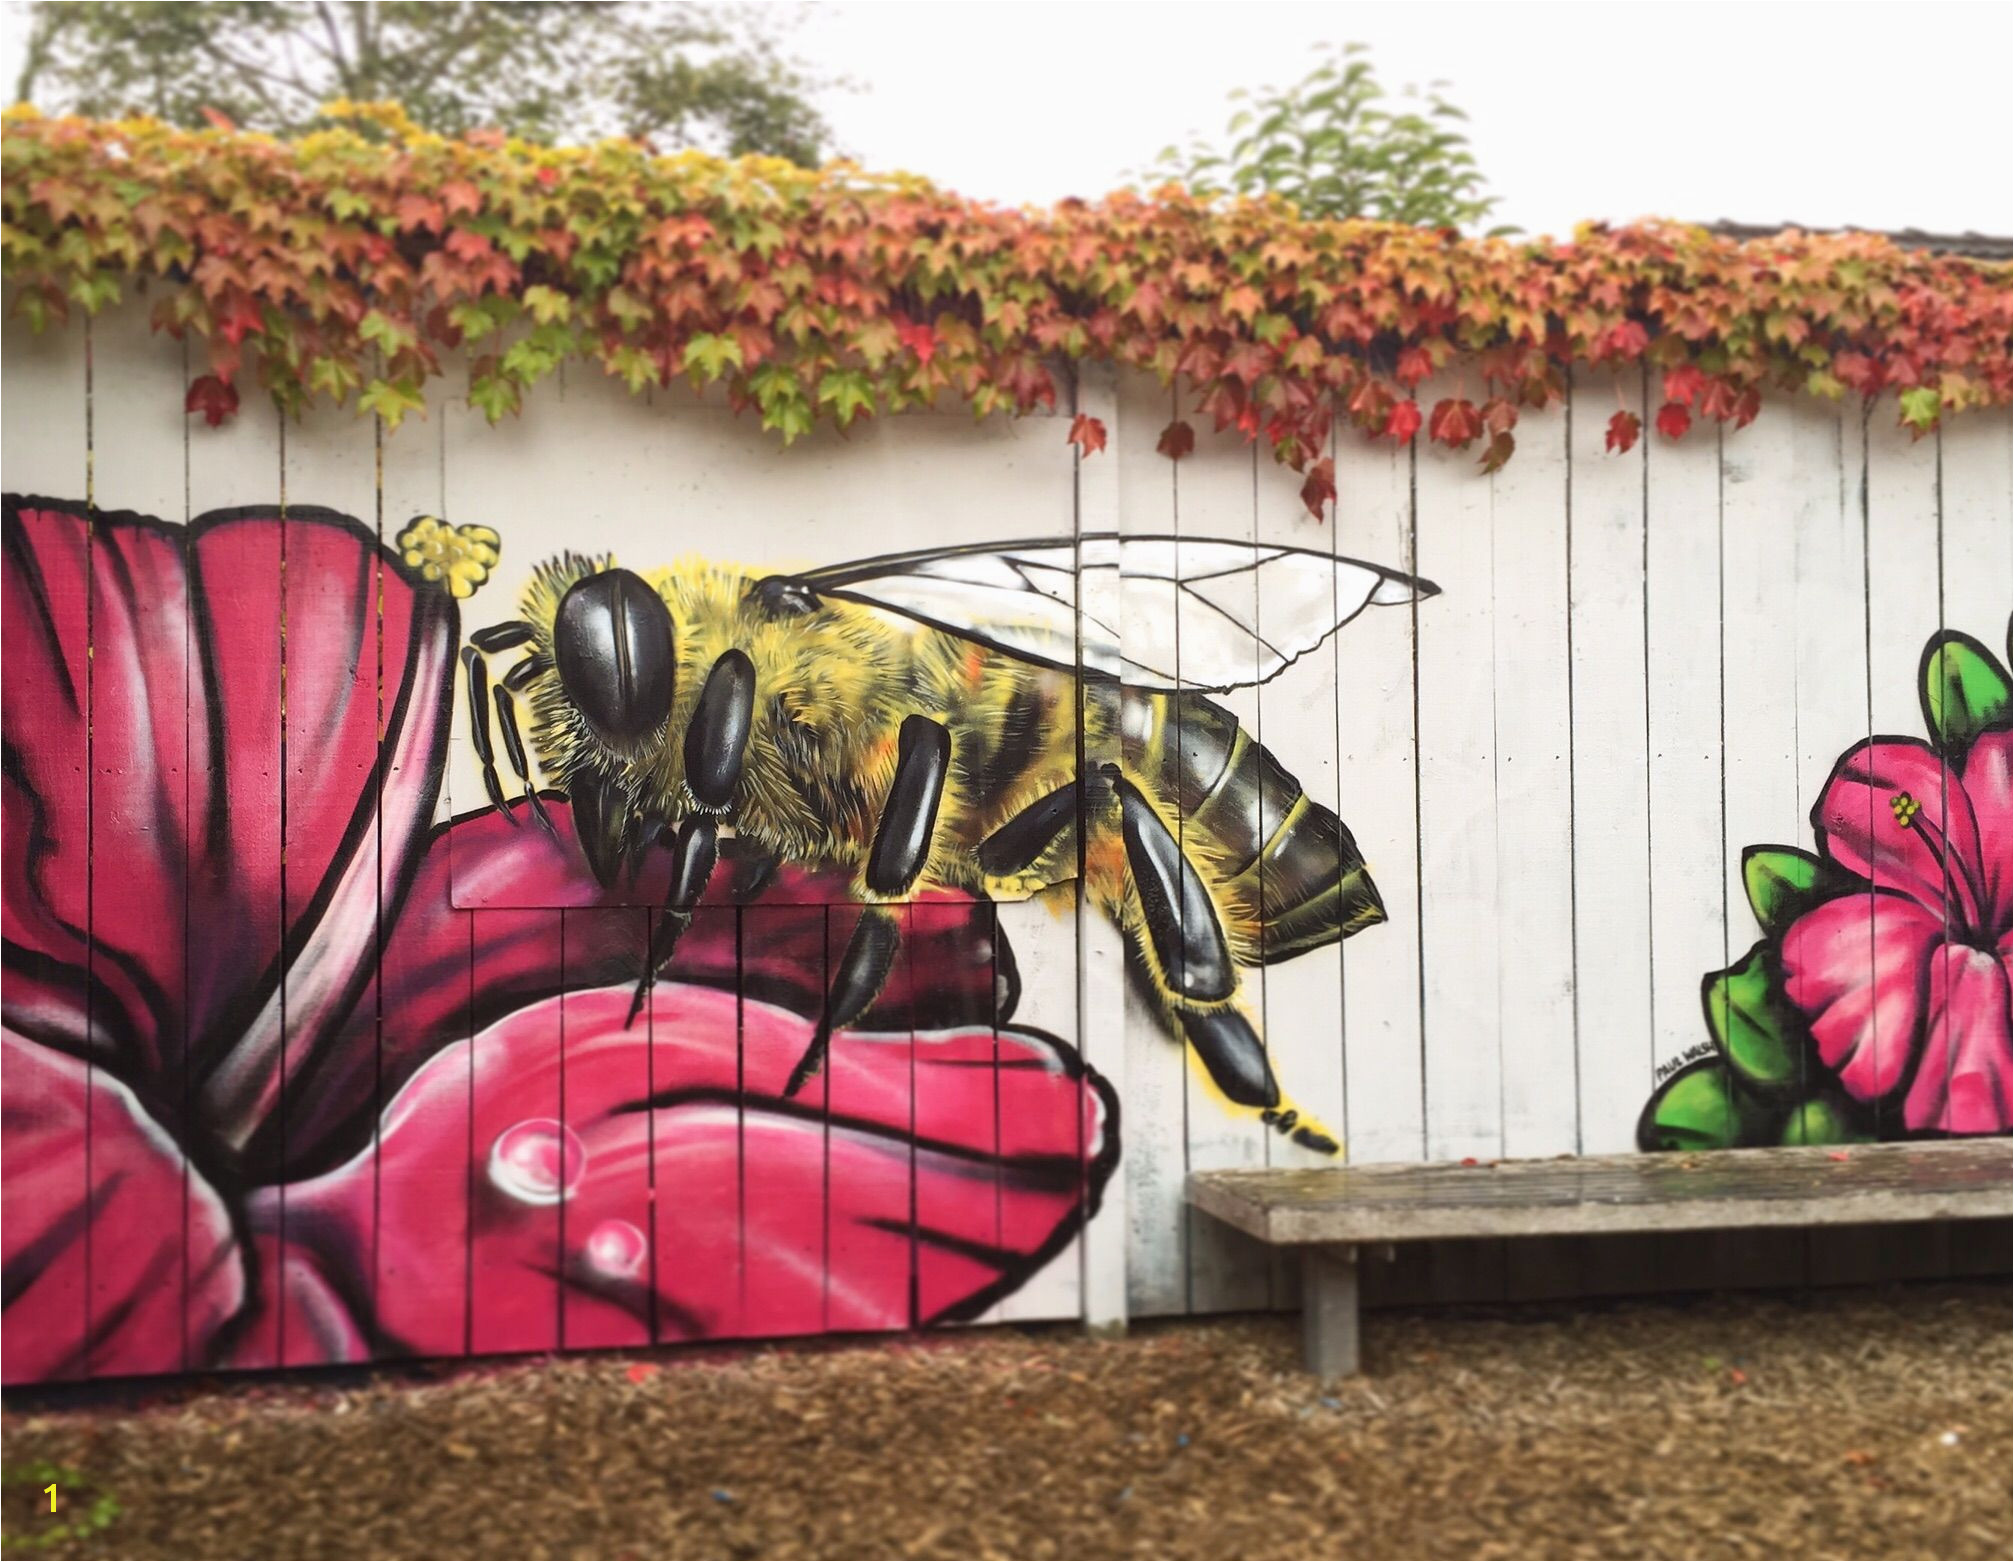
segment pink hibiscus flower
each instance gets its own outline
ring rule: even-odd
[[[4,1071],[4,1378],[8,1381],[908,1326],[975,1313],[1030,1275],[1082,1225],[1117,1157],[1109,1090],[1059,1041],[1001,1025],[1015,998],[1012,963],[986,905],[944,896],[909,906],[908,958],[869,1017],[876,1032],[847,1034],[812,1092],[782,1095],[854,916],[834,878],[743,863],[720,873],[650,1004],[624,1023],[648,931],[644,913],[607,904],[555,800],[558,842],[492,809],[434,829],[459,627],[447,596],[409,582],[359,525],[321,511],[236,511],[181,528],[10,497],[5,518]],[[486,881],[561,910],[459,910],[449,873],[475,905]],[[660,851],[640,867],[640,893],[661,896],[671,865]]]
[[[2010,823],[2010,734],[2003,728],[1976,737],[1960,764],[1947,766],[1927,743],[1885,738],[1861,744],[1841,758],[1812,816],[1825,855],[1868,882],[1868,887],[1822,903],[1792,924],[1782,940],[1785,992],[1807,1018],[1820,1055],[1852,1096],[1872,1103],[1901,1092],[1901,1123],[1906,1130],[1968,1134],[2006,1131],[2014,1119],[2010,1032],[2010,878],[2014,878],[2014,823]]]

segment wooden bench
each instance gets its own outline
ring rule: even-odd
[[[1860,1145],[1844,1150],[1805,1147],[1577,1157],[1475,1164],[1413,1164],[1192,1172],[1187,1197],[1193,1206],[1270,1245],[1300,1248],[1303,1262],[1303,1334],[1307,1368],[1324,1378],[1352,1375],[1360,1364],[1357,1247],[1437,1239],[1867,1224],[2007,1217],[2014,1213],[2008,1139]]]

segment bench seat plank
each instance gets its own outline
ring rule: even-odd
[[[1828,1225],[2007,1217],[2014,1211],[2007,1138],[1853,1146],[1845,1150],[1808,1147],[1575,1157],[1477,1164],[1408,1164],[1196,1172],[1188,1180],[1189,1203],[1242,1231],[1273,1245],[1376,1243],[1431,1239]]]

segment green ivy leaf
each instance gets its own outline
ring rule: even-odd
[[[1957,631],[1943,631],[1931,638],[1923,655],[1920,680],[1921,698],[1926,725],[1938,746],[1950,757],[1959,758],[1983,730],[2008,723],[2014,696],[2007,671],[1981,641]]]
[[[1721,1062],[1706,1059],[1673,1075],[1654,1093],[1638,1123],[1638,1147],[1647,1151],[1684,1151],[1727,1148],[1761,1142],[1768,1116]]]
[[[1919,432],[1926,431],[1937,423],[1941,408],[1941,399],[1936,388],[1918,386],[1901,392],[1899,399],[1902,421]]]
[[[1820,1145],[1867,1142],[1873,1137],[1858,1128],[1847,1104],[1828,1093],[1802,1103],[1791,1111],[1781,1130],[1780,1141],[1786,1145]]]
[[[1704,978],[1702,994],[1707,1020],[1724,1061],[1749,1088],[1767,1094],[1781,1094],[1800,1085],[1803,1054],[1802,1028],[1779,994],[1780,975],[1768,943],[1758,944],[1741,963]]]
[[[707,384],[719,379],[729,366],[739,367],[743,366],[743,355],[739,342],[729,334],[703,334],[694,337],[687,345],[682,364],[685,371],[693,376],[696,384]]]
[[[1787,926],[1818,904],[1846,888],[1839,872],[1814,854],[1792,846],[1750,846],[1742,854],[1742,876],[1748,900],[1761,930],[1771,938],[1780,938]]]
[[[521,393],[516,383],[502,373],[490,373],[474,377],[469,390],[469,403],[483,413],[492,425],[499,423],[505,415],[518,412],[521,402]]]
[[[410,379],[402,378],[396,381],[372,380],[358,397],[358,408],[361,413],[373,413],[383,419],[388,428],[396,429],[408,412],[423,411],[424,401],[417,383]]]

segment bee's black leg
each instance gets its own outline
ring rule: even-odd
[[[913,715],[905,719],[899,731],[897,769],[878,821],[865,872],[865,881],[874,894],[891,897],[906,894],[929,859],[937,816],[950,761],[950,738],[946,727],[928,717]]]
[[[470,637],[471,644],[478,650],[486,654],[492,654],[528,643],[536,633],[530,624],[521,620],[511,620],[475,631]]]
[[[492,803],[514,827],[518,823],[505,800],[496,768],[490,725],[490,687],[486,665],[479,651],[473,646],[465,646],[460,654],[466,677],[471,736],[480,761],[483,785]]]
[[[885,983],[899,946],[899,928],[895,918],[885,907],[867,905],[841,958],[814,1035],[783,1090],[786,1097],[795,1096],[822,1065],[833,1032],[849,1025],[866,1011]]]
[[[1232,955],[1206,887],[1153,807],[1135,787],[1121,779],[1122,827],[1127,858],[1160,968],[1177,997],[1214,1003],[1232,997],[1236,990]]]
[[[684,739],[685,778],[688,789],[699,806],[711,810],[727,809],[741,778],[746,746],[752,726],[756,679],[752,661],[740,650],[728,650],[715,661],[703,687]]]
[[[983,871],[995,876],[1019,873],[1033,865],[1077,819],[1078,789],[1074,782],[1061,787],[1015,814],[978,846],[977,857]]]
[[[665,903],[624,1028],[632,1024],[658,974],[671,959],[678,942],[693,920],[693,914],[717,860],[717,825],[709,815],[693,814],[681,822],[672,837],[673,867]]]
[[[1128,861],[1157,961],[1167,982],[1182,1032],[1219,1089],[1235,1104],[1259,1109],[1263,1120],[1304,1147],[1333,1154],[1339,1146],[1317,1128],[1301,1123],[1295,1109],[1279,1110],[1282,1097],[1265,1046],[1243,1015],[1231,1008],[1189,1008],[1184,1000],[1216,1004],[1236,994],[1233,957],[1206,886],[1156,811],[1136,788],[1122,779],[1117,781],[1122,803],[1122,826]]]
[[[557,842],[556,829],[539,796],[531,774],[517,719],[515,703],[505,686],[497,686],[493,692],[495,709],[508,758],[524,789],[524,795],[536,820],[549,836]],[[486,777],[494,777],[494,769],[486,770]]]

